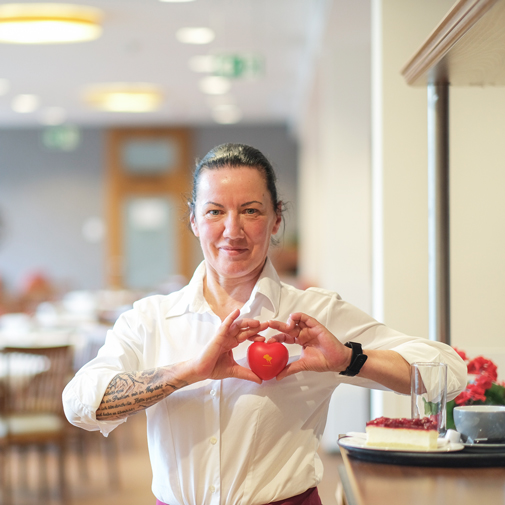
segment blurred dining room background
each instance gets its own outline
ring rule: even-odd
[[[187,201],[195,161],[220,142],[242,142],[264,151],[277,171],[281,196],[287,207],[284,226],[270,255],[282,278],[302,288],[313,285],[332,290],[386,324],[405,333],[429,338],[427,147],[426,88],[407,86],[400,70],[454,3],[448,0],[66,0],[71,13],[28,13],[31,21],[56,15],[57,19],[85,17],[79,26],[87,41],[58,41],[54,24],[47,39],[37,44],[37,26],[28,25],[29,42],[19,40],[24,30],[19,7],[43,7],[41,1],[0,2],[0,324],[2,421],[0,435],[2,503],[107,503],[113,499],[125,504],[153,503],[143,415],[135,416],[106,438],[68,426],[57,409],[43,417],[51,436],[40,436],[41,412],[23,412],[23,424],[15,405],[36,390],[39,398],[54,396],[75,370],[94,356],[117,317],[138,298],[154,293],[167,294],[184,286],[203,256],[187,225]],[[505,93],[503,88],[476,86],[451,89],[451,343],[472,355],[485,354],[505,368],[504,332],[500,308],[505,304],[505,228],[504,169]],[[320,454],[327,467],[321,491],[325,505],[338,503],[338,434],[363,430],[367,420],[378,415],[409,416],[409,398],[342,385],[334,394]],[[57,358],[40,349],[58,349]],[[61,375],[47,377],[54,367]],[[59,368],[49,364],[59,358]]]

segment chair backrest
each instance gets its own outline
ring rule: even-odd
[[[87,341],[78,349],[76,351],[74,355],[73,366],[75,373],[79,370],[86,364],[97,356],[99,349],[104,345],[104,341],[95,341],[91,339],[87,339]]]
[[[72,347],[68,345],[52,347],[6,347],[2,349],[2,372],[4,376],[4,413],[62,413],[62,407],[61,394],[72,373]]]

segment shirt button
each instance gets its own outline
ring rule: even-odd
[[[216,395],[216,389],[215,391],[214,389],[210,391],[210,395],[213,397],[217,396]]]
[[[210,492],[213,493],[214,493],[216,489],[215,486],[211,485],[209,489]]]
[[[210,442],[213,446],[214,445],[217,443],[217,439],[216,437],[212,437],[211,439],[210,437]]]

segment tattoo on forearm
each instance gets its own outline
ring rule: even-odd
[[[101,420],[111,420],[120,419],[145,409],[164,399],[175,391],[187,385],[184,381],[177,379],[173,370],[164,368],[153,369],[135,372],[128,372],[117,374],[110,382],[99,407],[96,412],[96,419]]]

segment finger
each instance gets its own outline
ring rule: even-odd
[[[289,364],[277,375],[276,379],[279,380],[285,379],[284,378],[305,370],[302,363],[299,363],[302,361],[300,360],[296,361],[292,362],[294,363]]]
[[[305,325],[310,328],[320,324],[316,319],[306,314],[301,312],[296,312],[298,313],[294,313],[290,314],[289,319],[291,319],[295,324],[300,325]]]
[[[290,373],[292,366],[292,364],[288,364],[276,377],[277,382],[278,381],[281,380],[290,375],[292,375],[291,371]]]
[[[268,338],[267,343],[279,342],[282,343],[292,344],[296,342],[296,338],[295,336],[284,333],[280,333],[275,335]]]
[[[267,321],[262,321],[264,322],[259,321],[256,319],[242,319],[242,322],[250,328],[257,328],[261,327],[265,329],[269,327]]]
[[[248,330],[244,330],[240,331],[236,337],[236,340],[240,343],[244,342],[245,340],[250,339],[253,337],[257,337],[261,339],[262,341],[265,340],[265,337],[257,333],[256,329],[246,329]]]
[[[224,320],[221,325],[222,327],[227,329],[228,330],[236,321],[236,320],[240,313],[240,309],[236,309],[230,313]]]
[[[289,316],[287,321],[286,323],[288,330],[288,331],[294,329],[297,325],[296,321],[291,318],[291,316]]]
[[[287,323],[275,320],[269,320],[267,325],[271,328],[276,330],[280,332],[288,332],[293,329],[293,326],[291,326]]]
[[[247,368],[243,367],[237,364],[233,369],[233,377],[244,380],[247,380],[258,384],[262,384],[262,380],[251,370]]]
[[[294,325],[292,321],[285,323],[278,321],[270,320],[268,322],[268,326],[276,330],[280,333],[284,334],[289,335],[294,338],[296,338],[300,332],[300,328]],[[291,340],[290,343],[294,343]]]
[[[268,322],[261,322],[257,320],[251,319],[237,319],[234,324],[240,331],[247,330],[251,329],[258,333],[267,329],[268,327]]]
[[[264,336],[258,335],[253,335],[255,336],[248,337],[247,340],[261,342],[265,342],[266,338]]]

